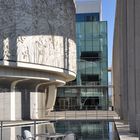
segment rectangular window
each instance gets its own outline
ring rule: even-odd
[[[85,22],[98,21],[100,20],[100,16],[99,13],[84,13],[80,14],[76,14],[76,22]]]
[[[94,15],[90,15],[85,17],[85,21],[89,22],[90,21],[98,21],[98,17]]]
[[[81,52],[81,59],[87,61],[99,61],[101,58],[101,52],[94,52],[88,51],[90,52]]]
[[[99,85],[100,84],[100,80],[99,75],[96,74],[92,75],[94,74],[82,74],[81,77],[82,84],[96,85]]]
[[[86,16],[86,21],[93,21],[93,16]]]
[[[81,76],[81,80],[84,81],[99,81],[99,75],[91,75],[93,74],[88,75],[82,74]]]

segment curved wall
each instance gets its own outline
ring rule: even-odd
[[[47,0],[39,0],[41,1],[35,0],[36,1],[28,0],[1,0],[0,5],[0,49],[3,50],[0,54],[0,60],[5,62],[0,65],[7,65],[28,68],[32,68],[32,65],[38,65],[33,69],[37,69],[40,65],[47,66],[45,70],[49,70],[47,67],[53,67],[62,69],[76,73],[76,54],[75,49],[76,51],[75,38],[75,6],[72,0],[66,1],[68,0],[55,0],[51,1]],[[27,64],[32,64],[31,66]]]
[[[70,81],[74,79],[76,75],[76,54],[75,31],[75,5],[73,0],[1,0],[0,3],[0,71],[0,110],[2,113],[0,120],[42,119],[46,118],[49,111],[52,110],[55,102],[56,96],[57,87],[64,84],[68,81]]]

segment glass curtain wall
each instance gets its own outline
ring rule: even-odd
[[[107,55],[108,57],[107,50],[107,22],[103,21],[99,21],[99,17],[97,13],[95,14],[78,14],[76,18],[77,20],[76,24],[77,56],[77,77],[75,81],[70,82],[64,87],[59,88],[58,91],[55,109],[60,110],[88,109],[107,109],[108,105],[108,70]]]
[[[107,58],[107,23],[105,22],[77,22],[76,24],[77,42],[77,63],[78,67],[77,78],[76,80],[78,85],[107,85],[108,83]]]

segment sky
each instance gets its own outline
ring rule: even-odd
[[[108,66],[110,67],[112,64],[112,53],[113,41],[114,27],[115,11],[116,4],[116,0],[102,0],[102,10],[103,20],[108,22]]]

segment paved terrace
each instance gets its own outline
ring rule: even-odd
[[[116,126],[119,136],[120,140],[139,140],[138,136],[135,134],[129,132],[129,125],[127,124],[122,123],[124,122],[118,121],[120,122],[115,122]]]
[[[38,120],[20,121],[0,121],[1,122],[3,126],[10,126],[8,127],[13,126],[29,124],[33,124],[38,122],[38,123],[50,121],[63,120],[108,120],[112,121],[116,120],[116,121],[120,119],[116,112],[114,111],[98,111],[100,110],[96,111],[94,110],[89,111],[91,110],[85,111],[86,110],[82,111],[61,111],[51,112],[46,118],[42,118],[42,121]]]
[[[50,120],[61,120],[59,119],[73,120],[77,119],[78,120],[85,120],[83,119],[92,120],[119,120],[119,117],[115,111],[101,111],[97,110],[99,111],[93,110],[95,111],[91,110],[91,111],[89,110],[87,111],[63,111],[51,112],[47,118]]]

